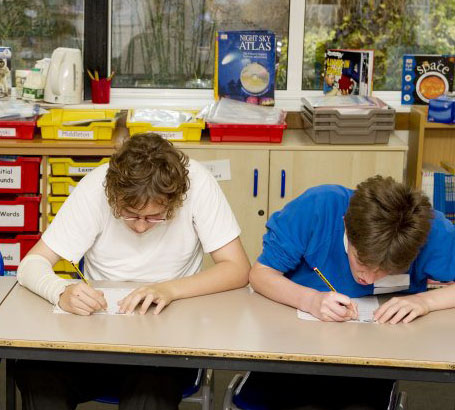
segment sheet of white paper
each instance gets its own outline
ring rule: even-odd
[[[357,303],[358,307],[358,311],[359,317],[357,320],[352,320],[349,322],[371,322],[375,323],[373,320],[373,313],[379,306],[379,302],[377,297],[373,296],[368,296],[360,298],[350,298],[353,302]],[[297,310],[297,314],[298,318],[305,320],[320,320],[315,317],[309,313]]]
[[[104,294],[104,296],[107,302],[108,306],[107,310],[95,312],[94,314],[103,314],[114,315],[119,314],[118,311],[119,306],[118,306],[117,302],[126,296],[134,290],[130,288],[96,288],[97,290],[101,290]],[[68,313],[60,308],[57,304],[52,312],[57,313]]]

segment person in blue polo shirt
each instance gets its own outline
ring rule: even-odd
[[[355,191],[336,185],[324,185],[309,189],[272,216],[267,223],[267,231],[263,239],[263,251],[250,272],[250,282],[255,291],[275,301],[303,310],[324,321],[348,321],[357,317],[357,308],[351,298],[379,293],[401,291],[408,295],[392,298],[375,311],[374,318],[379,323],[407,323],[431,311],[455,307],[455,285],[426,292],[427,280],[452,281],[455,277],[455,228],[441,213],[432,209],[428,198],[420,192],[388,178],[377,176],[360,183]],[[337,408],[386,409],[393,381],[389,381],[317,376],[275,375],[252,372],[239,395],[261,397],[261,409],[282,409],[311,405],[315,408]],[[314,266],[320,270],[337,291],[333,293],[314,271]],[[327,390],[338,394],[327,395]],[[331,402],[336,396],[336,404]]]

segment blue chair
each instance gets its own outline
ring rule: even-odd
[[[214,379],[213,370],[209,369],[198,369],[194,382],[185,388],[182,397],[182,402],[197,403],[201,405],[201,410],[213,410],[214,402],[213,398],[214,384]],[[101,403],[117,405],[119,402],[117,397],[106,396],[94,400]]]
[[[263,410],[262,406],[255,404],[254,397],[243,398],[240,393],[251,372],[248,372],[244,375],[240,374],[236,374],[231,381],[226,389],[223,402],[223,410]],[[407,410],[407,394],[403,391],[399,392],[397,383],[395,381],[391,394],[387,410]]]

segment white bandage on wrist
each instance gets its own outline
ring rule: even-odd
[[[70,283],[59,277],[53,271],[51,263],[43,256],[34,254],[36,255],[27,255],[21,262],[18,268],[17,275],[17,279],[20,284],[35,293],[46,299],[55,305],[58,303],[60,296],[64,291],[66,287]]]

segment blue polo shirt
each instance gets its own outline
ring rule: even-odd
[[[348,207],[350,198],[354,191],[338,185],[323,185],[309,189],[288,204],[280,211],[273,214],[267,223],[267,232],[263,238],[263,251],[257,260],[262,264],[283,272],[286,277],[298,284],[321,291],[328,291],[327,287],[312,269],[317,266],[338,292],[354,297],[374,294],[374,285],[360,285],[353,278],[343,240],[345,230],[343,218]],[[406,292],[414,293],[426,290],[428,278],[440,281],[451,281],[455,279],[455,227],[439,212],[435,210],[430,233],[426,243],[409,269],[410,287]]]

